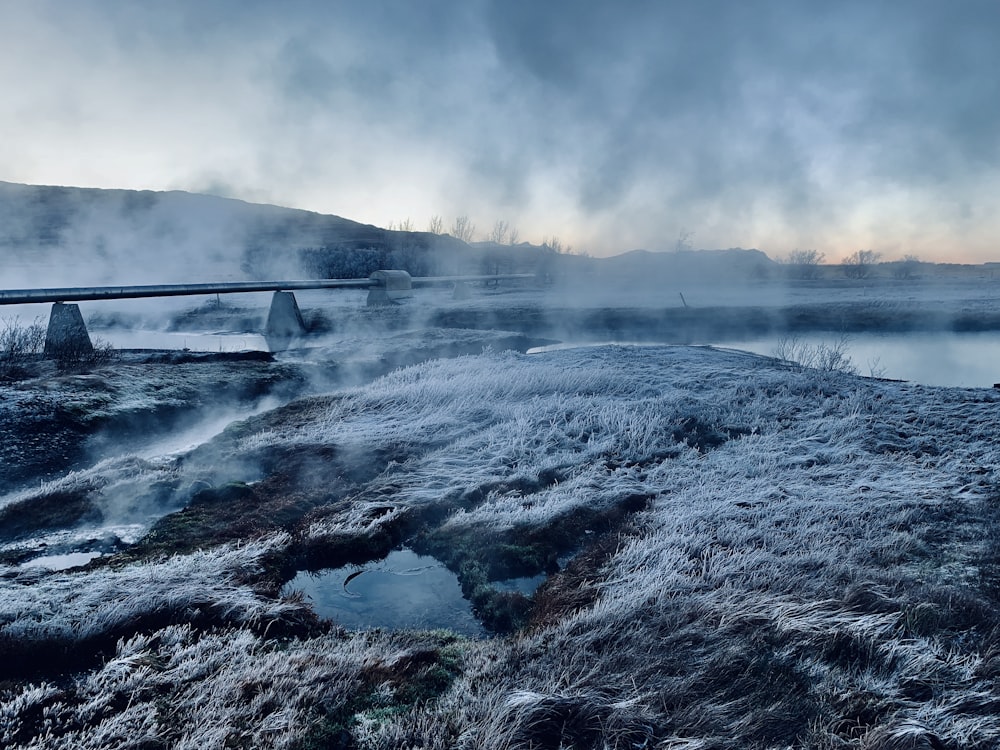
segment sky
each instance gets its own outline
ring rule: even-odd
[[[23,183],[203,192],[329,213],[383,226],[408,220],[419,230],[438,214],[448,229],[456,216],[468,215],[483,238],[499,219],[517,227],[521,241],[556,237],[577,251],[603,256],[633,249],[756,247],[777,258],[795,249],[818,249],[833,263],[857,249],[874,249],[887,260],[913,254],[924,260],[971,262],[1000,259],[1000,4],[997,0],[679,1],[491,0],[349,1],[178,0],[141,4],[128,0],[0,0],[0,180]]]

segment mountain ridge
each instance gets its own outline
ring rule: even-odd
[[[26,184],[0,181],[0,248],[4,287],[54,285],[166,283],[200,280],[241,280],[306,277],[360,278],[379,268],[402,268],[418,275],[537,272],[587,273],[596,266],[614,278],[664,273],[672,275],[743,276],[774,263],[760,250],[690,250],[661,252],[638,249],[601,259],[559,253],[542,244],[497,245],[489,242],[466,243],[449,235],[387,229],[332,214],[182,190],[139,190]]]

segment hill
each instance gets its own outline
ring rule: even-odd
[[[392,260],[397,267],[405,262],[419,272],[421,261],[433,250],[445,255],[463,242],[422,232],[395,232],[332,215],[178,191],[162,192],[23,185],[0,182],[0,250],[4,258],[4,286],[19,286],[181,282],[312,275],[364,275],[370,271],[332,260],[361,254],[377,268]]]
[[[0,181],[0,251],[4,260],[0,285],[6,288],[187,282],[301,277],[360,278],[379,268],[401,268],[415,275],[538,273],[546,277],[562,276],[575,285],[591,279],[611,287],[654,284],[659,280],[743,281],[766,276],[773,262],[761,251],[739,249],[656,253],[638,250],[609,258],[594,259],[559,253],[548,247],[529,244],[499,245],[488,242],[466,243],[448,235],[389,230],[334,215],[179,191],[162,192],[26,185]]]

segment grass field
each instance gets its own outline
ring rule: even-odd
[[[1000,742],[1000,634],[996,483],[998,396],[993,391],[932,388],[812,370],[761,357],[701,348],[609,346],[529,355],[493,352],[407,367],[362,386],[299,400],[240,422],[190,453],[129,468],[123,457],[17,496],[19,513],[46,506],[55,490],[99,514],[122,481],[163,490],[146,500],[170,510],[134,544],[75,570],[51,571],[11,564],[0,569],[0,740],[10,748],[239,747],[993,748]],[[306,599],[277,593],[299,571],[376,560],[401,544],[446,562],[492,636],[473,640],[442,631],[347,630],[315,617]],[[493,581],[542,572],[548,577],[532,596],[496,589]]]

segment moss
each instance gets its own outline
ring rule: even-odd
[[[531,617],[533,601],[520,592],[500,591],[490,586],[485,586],[476,589],[471,598],[474,613],[486,627],[496,633],[504,634],[514,632],[525,626]]]

